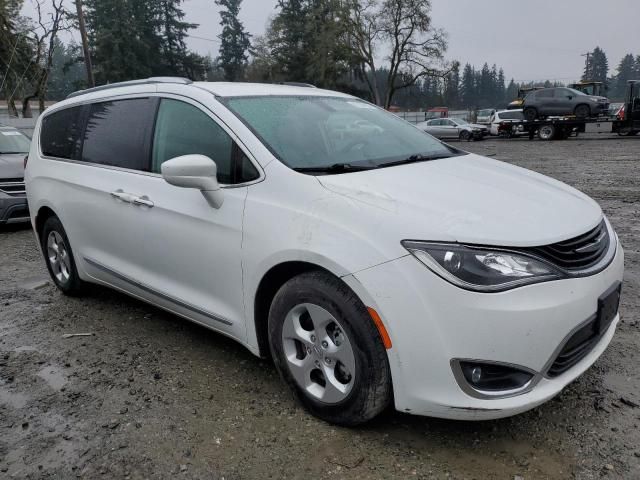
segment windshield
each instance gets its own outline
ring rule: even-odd
[[[233,97],[221,99],[261,140],[284,164],[294,169],[319,169],[346,165],[375,168],[414,157],[433,159],[458,155],[458,152],[394,115],[359,99],[312,96],[262,96],[258,97]]]
[[[489,109],[487,110],[482,110],[478,111],[478,116],[482,117],[486,117],[492,115],[494,111]]]
[[[467,121],[461,118],[457,118],[453,119],[453,117],[451,120],[458,125],[468,125],[471,124]]]
[[[15,130],[0,130],[0,154],[7,154],[12,153],[19,154],[28,153],[30,148],[30,140],[20,132]]]

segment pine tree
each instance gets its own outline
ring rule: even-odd
[[[460,95],[460,62],[455,61],[451,68],[451,72],[447,76],[444,83],[444,103],[451,108],[458,108],[461,102]]]
[[[604,51],[600,47],[596,47],[593,52],[588,55],[582,80],[589,81],[596,81],[606,83],[607,81],[609,66],[607,57]]]
[[[242,23],[239,19],[239,13],[242,0],[215,0],[216,5],[223,7],[220,12],[221,20],[220,24],[223,28],[222,32],[218,37],[221,41],[217,63],[224,73],[224,78],[229,81],[241,80],[248,60],[248,53],[250,46],[250,35],[246,32]]]
[[[269,45],[276,64],[279,66],[285,79],[291,81],[307,82],[311,80],[307,76],[306,68],[308,55],[308,44],[306,20],[309,10],[306,0],[278,0],[278,6],[279,11],[273,19],[270,31]]]
[[[513,78],[512,78],[506,90],[505,97],[505,99],[507,103],[511,102],[516,99],[518,95],[519,87],[515,82]]]
[[[486,62],[483,66],[478,79],[478,108],[484,108],[490,106],[492,102],[492,89],[493,85],[491,71],[487,63]]]
[[[188,69],[187,65],[190,54],[186,46],[185,40],[188,36],[188,31],[198,26],[184,21],[185,14],[181,7],[182,0],[158,0],[156,7],[162,42],[161,46],[163,53],[163,62],[165,69],[165,75],[175,75],[184,76],[188,75]]]
[[[496,99],[495,106],[502,106],[505,102],[505,77],[504,70],[500,67],[498,74],[496,89]]]
[[[634,56],[631,54],[627,54],[621,61],[618,67],[618,72],[616,76],[612,96],[617,99],[623,99],[627,88],[627,84],[628,80],[635,79],[636,62]]]
[[[312,80],[314,85],[323,88],[336,89],[343,76],[349,71],[351,63],[351,51],[348,45],[347,27],[348,11],[343,0],[307,0],[307,13],[305,38],[307,47],[303,53],[305,58],[305,78]]]
[[[182,0],[85,0],[87,25],[96,75],[96,79],[99,84],[160,75],[186,76],[199,79],[205,75],[202,57],[187,50],[184,41],[188,30],[197,26],[183,21],[184,15],[180,7]]]
[[[461,84],[461,94],[463,107],[470,108],[477,106],[477,93],[475,79],[476,79],[476,75],[475,71],[471,65],[467,63],[464,67]]]
[[[97,83],[108,83],[152,76],[155,67],[162,63],[159,48],[162,42],[157,32],[157,25],[153,10],[148,1],[132,2],[125,0],[86,0],[87,24],[91,45],[93,49],[94,64]]]

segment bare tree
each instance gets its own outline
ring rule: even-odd
[[[391,104],[394,94],[399,90],[413,85],[423,77],[444,77],[450,72],[443,59],[447,46],[446,34],[432,25],[430,0],[352,0],[351,23],[352,47],[361,69],[361,74],[369,87],[372,97],[377,104],[388,108]],[[385,93],[381,92],[377,61],[381,51],[389,52],[385,57],[387,76]]]
[[[33,65],[31,81],[32,89],[31,93],[25,96],[22,103],[22,111],[23,117],[28,118],[32,117],[30,102],[33,98],[38,98],[40,112],[44,111],[47,86],[49,75],[53,65],[53,57],[58,33],[69,28],[67,22],[68,14],[63,5],[64,0],[51,0],[51,13],[45,15],[42,10],[45,0],[34,0],[37,14],[37,21],[31,29],[32,39],[34,46],[34,57],[31,61]]]

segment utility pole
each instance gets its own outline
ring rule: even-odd
[[[82,0],[75,0],[79,25],[79,28],[81,36],[84,55],[84,59],[87,72],[87,81],[90,88],[95,86],[94,76],[93,75],[91,59],[86,29],[85,25],[84,14],[82,8]]]
[[[581,55],[581,56],[586,57],[585,71],[583,76],[583,80],[592,80],[589,77],[591,73],[591,52],[587,52],[587,53]]]

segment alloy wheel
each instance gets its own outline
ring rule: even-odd
[[[62,236],[56,231],[51,231],[48,236],[47,241],[47,258],[54,276],[59,282],[63,284],[68,282],[71,276],[71,263],[69,254]]]
[[[350,341],[344,329],[333,315],[324,308],[314,304],[304,303],[296,306],[285,316],[282,332],[283,348],[289,370],[298,386],[314,399],[327,404],[336,404],[347,398],[354,384],[355,376],[355,355]]]

